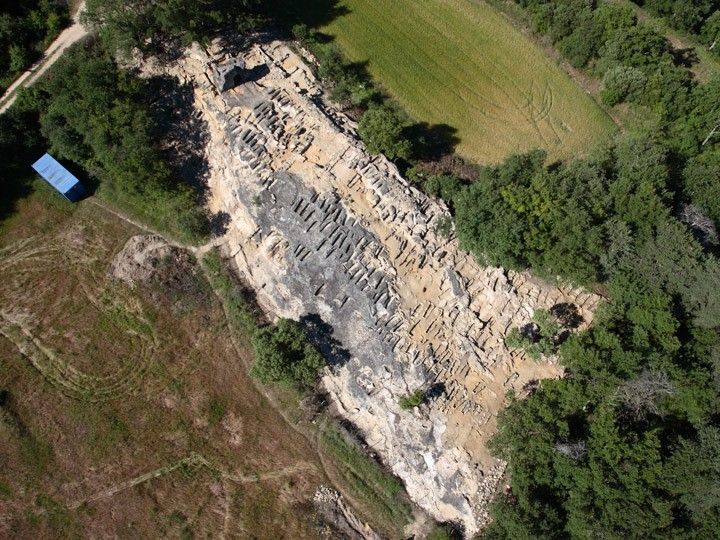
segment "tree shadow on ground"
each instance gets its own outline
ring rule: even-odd
[[[331,325],[327,323],[316,313],[304,315],[299,321],[305,331],[310,342],[322,355],[330,366],[335,368],[343,366],[350,360],[351,356],[350,352],[342,346],[340,342],[333,337],[334,330]]]
[[[32,183],[34,172],[28,163],[28,170],[21,173],[18,171],[8,171],[9,167],[5,168],[0,166],[0,222],[13,215],[16,211],[18,201],[27,197],[32,193]]]
[[[229,213],[222,211],[218,211],[217,213],[213,214],[209,217],[209,228],[211,237],[216,238],[223,236],[227,231],[232,218]]]
[[[426,122],[418,122],[406,127],[403,131],[403,135],[413,144],[413,158],[417,160],[436,161],[445,156],[452,155],[460,141],[459,137],[456,135],[457,129],[446,124],[429,124]]]
[[[273,18],[288,29],[297,24],[304,24],[312,28],[318,28],[328,24],[340,16],[350,13],[349,9],[337,0],[307,0],[300,2],[293,0],[265,0],[264,5],[267,13],[273,14]]]
[[[33,190],[32,184],[37,175],[30,166],[43,155],[47,147],[47,142],[41,134],[39,128],[39,114],[36,108],[26,103],[24,90],[21,90],[17,100],[13,106],[0,116],[0,184],[0,222],[15,213],[18,201],[29,196]]]
[[[199,118],[194,107],[194,91],[191,83],[181,84],[176,78],[168,76],[156,76],[148,79],[149,91],[151,98],[151,109],[154,115],[154,122],[163,156],[175,175],[185,183],[193,187],[204,201],[207,194],[207,182],[209,175],[209,167],[205,154],[205,148],[209,140],[209,136],[207,123]]]
[[[578,308],[575,304],[565,302],[556,304],[551,307],[550,312],[558,321],[563,327],[570,329],[576,329],[585,321]]]
[[[671,54],[675,64],[683,67],[690,68],[699,63],[699,59],[697,51],[694,47],[671,49]]]

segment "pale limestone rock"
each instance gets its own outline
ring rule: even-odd
[[[209,126],[210,139],[206,151],[210,172],[210,211],[230,214],[226,253],[233,258],[243,279],[254,288],[261,306],[271,315],[298,319],[312,313],[333,327],[333,335],[349,354],[326,370],[322,380],[336,411],[359,427],[368,443],[404,482],[411,497],[438,520],[460,522],[471,535],[487,521],[487,505],[506,466],[489,455],[484,445],[495,429],[495,419],[508,389],[520,390],[532,380],[560,375],[561,369],[553,361],[535,362],[504,346],[504,337],[511,327],[529,322],[534,309],[576,300],[588,324],[598,297],[551,286],[526,275],[483,266],[457,248],[457,241],[436,235],[435,226],[448,210],[409,185],[386,158],[369,156],[356,135],[354,123],[324,100],[311,72],[286,45],[280,42],[252,46],[238,59],[231,58],[217,41],[206,51],[195,45],[179,62],[163,69],[195,85],[195,106]],[[219,94],[211,80],[217,65],[236,61],[249,69],[266,65],[266,75]],[[436,396],[416,410],[404,411],[399,407],[399,398],[419,388],[438,390]]]

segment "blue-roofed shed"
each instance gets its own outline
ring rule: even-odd
[[[69,200],[73,202],[79,201],[86,193],[84,187],[77,178],[49,154],[46,153],[32,165],[33,169],[37,172],[52,186]]]

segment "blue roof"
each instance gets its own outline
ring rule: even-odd
[[[32,165],[32,168],[39,173],[42,177],[62,194],[66,194],[75,186],[80,183],[78,179],[50,155],[46,153]]]

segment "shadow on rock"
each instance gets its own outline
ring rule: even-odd
[[[428,400],[434,400],[444,395],[446,391],[446,385],[442,382],[437,382],[430,386],[425,393],[425,398]]]
[[[213,238],[216,238],[224,236],[228,229],[228,227],[231,221],[231,217],[229,213],[222,211],[218,211],[217,213],[213,214],[209,217],[209,225],[210,233]]]
[[[327,323],[317,314],[307,314],[300,318],[300,323],[303,327],[312,345],[316,347],[331,367],[335,368],[343,366],[350,360],[351,356],[348,350],[344,348],[340,342],[332,336],[334,331],[331,325]]]

